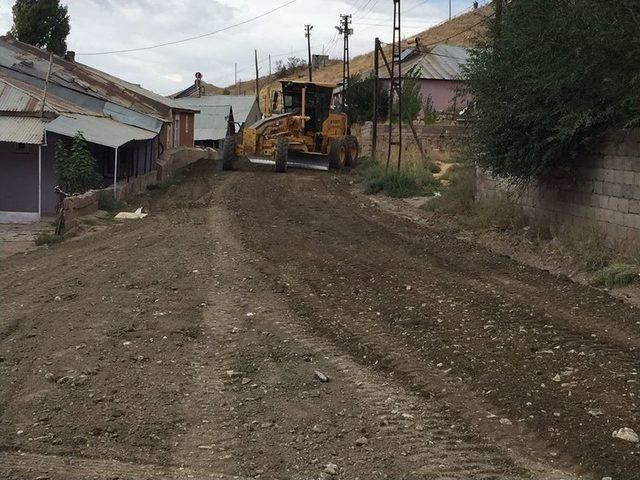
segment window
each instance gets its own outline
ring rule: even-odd
[[[188,135],[189,131],[190,115],[187,114],[185,120],[185,133],[187,133]]]
[[[14,143],[14,153],[29,153],[29,148],[27,144],[23,143]]]

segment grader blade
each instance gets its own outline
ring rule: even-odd
[[[322,171],[329,171],[329,161],[326,155],[306,153],[306,154],[290,152],[287,162],[287,167],[292,168]],[[274,159],[262,157],[254,157],[250,156],[249,161],[254,164],[275,166],[275,162]]]

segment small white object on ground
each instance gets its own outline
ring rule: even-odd
[[[142,207],[140,207],[134,212],[122,212],[118,213],[115,217],[115,219],[124,220],[137,220],[142,219],[148,216],[148,214],[144,213],[142,213]]]
[[[320,382],[325,383],[329,382],[329,377],[321,372],[316,370],[314,373],[316,377]]]
[[[339,471],[338,472],[338,467],[337,465],[332,463],[328,463],[325,467],[324,472],[328,474],[333,476],[338,475]]]
[[[620,429],[613,432],[612,437],[634,443],[639,443],[640,439],[635,431],[627,427],[625,427]]]

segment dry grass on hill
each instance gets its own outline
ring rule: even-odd
[[[486,33],[486,19],[492,15],[493,11],[491,6],[487,5],[454,18],[429,29],[405,41],[405,45],[409,42],[413,42],[417,36],[420,40],[420,44],[426,46],[438,44],[446,44],[460,46],[469,46]],[[339,83],[342,78],[342,61],[332,60],[328,66],[314,72],[314,81]],[[351,59],[351,70],[352,74],[367,73],[373,69],[373,51]],[[280,79],[274,75],[260,78],[262,103],[267,97],[267,89],[278,90]],[[238,93],[249,96],[255,92],[255,80],[242,82],[238,85],[231,85],[227,87],[234,94]],[[306,67],[298,70],[295,74],[284,79],[304,79],[307,75]],[[372,37],[371,41],[372,45],[374,41]]]

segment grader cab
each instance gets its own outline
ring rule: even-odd
[[[332,111],[333,84],[312,82],[282,81],[282,92],[277,92],[272,99],[274,110],[278,112],[261,120],[244,130],[242,145],[237,148],[228,147],[223,154],[223,166],[232,168],[234,157],[238,154],[247,156],[252,163],[274,165],[277,172],[285,172],[288,167],[322,170],[339,169],[352,165],[357,159],[359,152],[357,140],[349,134],[348,118],[346,114]]]

